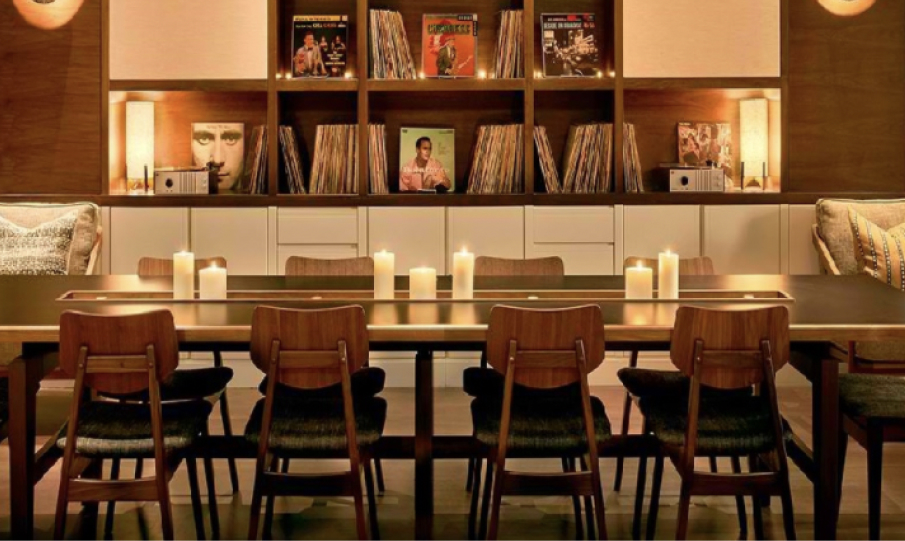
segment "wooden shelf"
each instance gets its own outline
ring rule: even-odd
[[[758,78],[740,77],[738,78],[624,78],[623,83],[625,89],[666,90],[705,89],[750,89],[773,88],[778,89],[782,87],[782,77],[768,77]]]
[[[371,92],[417,92],[470,91],[520,91],[526,89],[525,79],[428,79],[406,80],[382,80],[368,79],[366,88]]]
[[[276,82],[276,89],[280,92],[303,92],[307,91],[328,92],[353,92],[358,90],[359,86],[359,80],[355,78],[347,79],[332,79],[296,78],[294,79],[278,79]]]
[[[269,83],[265,80],[112,80],[110,84],[110,91],[184,91],[217,92],[267,91]]]
[[[590,91],[611,90],[615,90],[615,78],[577,77],[569,77],[567,78],[539,78],[533,80],[533,86],[536,91]]]

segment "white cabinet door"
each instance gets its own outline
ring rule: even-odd
[[[440,275],[446,274],[446,242],[445,233],[446,209],[441,207],[371,207],[368,211],[369,234],[368,253],[384,250],[395,252],[396,275],[408,275],[410,268],[420,266],[434,267]]]
[[[448,243],[447,268],[451,268],[452,252],[465,248],[479,256],[489,256],[513,259],[523,259],[525,255],[525,224],[523,207],[450,207],[448,211],[447,232]]]
[[[526,232],[526,258],[535,258],[555,256],[563,260],[566,274],[577,275],[612,275],[614,268],[615,231],[614,208],[602,206],[549,207],[538,206],[526,208],[525,228]]]
[[[189,249],[189,210],[185,208],[147,208],[115,207],[110,209],[109,228],[104,229],[110,244],[110,274],[136,274],[138,267],[138,261],[143,257],[171,258],[176,251]]]
[[[697,257],[701,255],[701,224],[700,207],[695,205],[664,205],[660,206],[624,206],[623,238],[623,258],[637,257],[656,258],[660,252],[667,250],[673,251],[683,258]],[[623,261],[615,261],[614,265],[622,268]]]
[[[814,205],[789,205],[789,273],[793,275],[813,275],[821,273],[819,261],[812,239],[812,227],[816,222],[816,210]]]
[[[704,254],[713,260],[715,271],[719,274],[781,274],[781,209],[779,205],[725,205],[723,206],[704,206]]]
[[[566,275],[614,275],[614,246],[611,242],[607,244],[534,244],[526,257],[533,258],[538,258],[556,256],[563,260]]]
[[[204,208],[191,210],[191,247],[197,258],[222,257],[227,259],[230,275],[268,275],[268,208]]]

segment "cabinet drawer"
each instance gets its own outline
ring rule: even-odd
[[[538,243],[612,243],[614,238],[614,211],[612,207],[534,207],[533,212],[533,242]]]
[[[278,238],[278,244],[359,244],[359,214],[357,209],[351,208],[330,208],[328,209],[279,209],[277,218]]]

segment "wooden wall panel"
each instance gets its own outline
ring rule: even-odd
[[[41,29],[26,22],[12,1],[0,2],[0,194],[101,194],[100,126],[101,110],[101,0],[85,0],[69,22],[56,29]],[[52,9],[55,4],[24,6],[36,10]],[[60,9],[77,2],[60,2]]]
[[[853,17],[838,17],[827,12],[815,1],[794,1],[790,3],[789,97],[789,182],[783,187],[788,192],[838,192],[905,191],[905,1],[878,2],[863,14]]]

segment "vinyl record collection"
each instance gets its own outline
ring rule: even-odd
[[[417,74],[413,58],[411,54],[402,16],[399,12],[387,10],[370,10],[370,50],[372,69],[372,78],[377,79],[417,79]]]
[[[498,34],[498,41],[496,51],[496,61],[494,73],[494,77],[499,79],[523,78],[523,52],[522,45],[524,37],[523,22],[523,10],[503,10],[501,14],[500,30]]]
[[[313,194],[358,194],[358,125],[322,125],[317,127],[314,155],[312,165],[309,192]]]
[[[263,194],[267,193],[267,137],[266,126],[261,125],[253,127],[251,138],[251,144],[245,162],[245,169],[240,186],[240,191],[251,194]]]
[[[613,125],[606,123],[594,123],[571,126],[563,156],[564,172],[561,183],[545,128],[541,126],[535,127],[534,138],[547,193],[606,193],[612,191],[613,135]]]
[[[644,188],[642,178],[642,170],[636,142],[635,129],[634,124],[624,124],[624,144],[623,151],[625,192],[630,193],[644,193]]]
[[[470,172],[468,194],[494,194],[521,193],[523,189],[523,124],[510,124],[508,125],[487,125],[478,127],[476,140]]]
[[[370,183],[370,193],[376,195],[385,195],[389,193],[387,170],[386,135],[386,126],[382,124],[369,124],[369,161]]]
[[[292,126],[279,126],[279,140],[288,189],[290,194],[305,194],[304,177],[299,151],[299,144]]]

